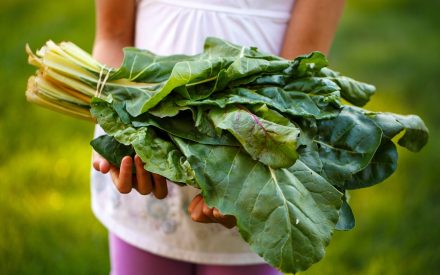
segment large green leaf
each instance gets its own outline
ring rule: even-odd
[[[338,219],[338,210],[341,204],[342,194],[323,178],[299,161],[293,166],[287,169],[272,169],[253,159],[240,148],[233,147],[201,145],[176,138],[176,142],[188,160],[195,172],[195,176],[201,188],[205,199],[209,206],[218,208],[222,213],[233,215],[237,218],[237,225],[242,236],[250,245],[252,249],[272,265],[285,272],[295,272],[304,270],[324,256],[324,248],[329,243],[333,230]]]
[[[375,184],[379,183],[383,181],[387,178],[396,170],[397,166],[397,156],[398,158],[396,147],[392,141],[386,139],[378,148],[369,164],[362,170],[354,174],[352,178],[348,180],[345,184],[345,189],[357,189],[371,186]]]
[[[138,82],[149,82],[156,83],[166,81],[170,78],[172,72],[175,65],[180,62],[198,61],[210,59],[220,59],[232,61],[235,57],[246,54],[252,56],[266,56],[253,49],[236,45],[214,37],[210,37],[205,40],[204,52],[196,55],[180,55],[178,54],[166,56],[161,56],[147,50],[130,47],[124,48],[124,58],[123,63],[120,68],[111,75],[109,79],[126,79]]]
[[[182,55],[159,56],[147,50],[137,49],[139,48],[126,47],[124,50],[124,58],[123,63],[120,68],[111,75],[110,79],[119,79],[124,78],[132,81],[139,82],[156,83],[164,81],[168,79],[174,66],[179,62],[189,60],[192,56]]]
[[[245,88],[234,88],[214,95],[207,99],[197,101],[189,100],[180,100],[176,102],[180,106],[188,106],[211,105],[217,106],[223,109],[226,105],[235,104],[265,104],[283,113],[294,116],[324,118],[335,117],[339,112],[340,107],[337,101],[339,93],[338,91],[328,94],[323,95],[317,94],[308,94],[303,92],[291,91],[286,91],[277,87],[267,87],[254,90]]]
[[[169,77],[160,87],[154,90],[145,90],[140,93],[131,93],[127,95],[127,111],[133,116],[137,116],[145,112],[156,105],[177,87],[206,80],[206,79],[217,78],[220,71],[224,68],[229,65],[223,58],[216,58],[214,59],[206,59],[191,61],[183,61],[175,64]]]
[[[418,151],[427,143],[428,137],[428,130],[421,119],[417,116],[413,115],[403,116],[390,113],[382,113],[366,112],[366,115],[372,119],[381,129],[383,133],[383,137],[382,142],[368,166],[354,175],[351,179],[346,182],[345,188],[350,189],[355,189],[367,187],[382,182],[392,174],[397,168],[397,152],[395,144],[390,140],[404,130],[404,135],[399,139],[398,144],[412,151]]]
[[[339,186],[344,186],[344,182],[352,177],[352,175],[363,169],[369,164],[381,142],[382,132],[380,128],[370,119],[356,109],[357,108],[344,107],[337,117],[329,119],[318,120],[316,123],[316,133],[309,136],[312,140],[309,144],[313,143],[316,145],[309,149],[317,148],[319,158],[322,163],[322,170],[318,172],[332,182],[332,184]],[[310,131],[313,129],[303,129],[303,131]],[[301,142],[307,146],[307,142]],[[308,160],[313,160],[313,158],[308,158]]]

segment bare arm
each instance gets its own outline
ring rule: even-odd
[[[291,19],[287,28],[281,53],[281,56],[291,59],[299,55],[309,53],[312,51],[320,51],[328,55],[338,23],[343,11],[345,0],[296,0],[292,12]]]
[[[132,46],[134,41],[134,35],[135,13],[136,5],[135,0],[96,0],[96,31],[93,55],[98,61],[112,67],[119,67],[123,58],[123,47]],[[113,182],[118,190],[122,193],[129,193],[133,188],[137,189],[139,193],[144,194],[154,193],[157,198],[164,198],[167,194],[166,179],[158,175],[151,174],[144,170],[142,160],[136,155],[134,159],[129,156],[124,157],[120,167],[113,167],[110,163],[97,153],[93,151],[93,167],[97,170],[103,173],[111,173]],[[136,176],[133,178],[132,171],[133,164],[136,168]]]
[[[134,42],[135,6],[135,0],[96,0],[96,29],[94,46],[93,51],[93,56],[99,61],[111,67],[119,67],[123,57],[122,49],[127,46],[132,46]]]

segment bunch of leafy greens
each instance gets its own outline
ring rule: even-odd
[[[200,189],[208,205],[217,208],[224,214],[235,215],[241,236],[251,248],[273,266],[285,272],[294,272],[305,270],[323,257],[334,229],[347,230],[354,226],[354,217],[346,199],[346,190],[367,187],[381,182],[396,170],[397,152],[392,138],[402,132],[398,144],[412,151],[419,151],[427,143],[428,131],[420,117],[366,111],[359,107],[367,103],[375,90],[373,86],[359,82],[328,69],[326,57],[317,51],[291,60],[260,52],[255,48],[241,47],[216,38],[207,38],[203,53],[193,56],[179,55],[159,56],[145,50],[125,48],[123,65],[117,70],[103,66],[86,53],[71,43],[49,43],[35,54],[28,49],[30,63],[40,68],[29,80],[27,95],[29,100],[74,116],[95,120],[108,134],[90,142],[94,149],[117,166],[123,156],[138,154],[145,163],[145,169],[163,176],[179,184],[190,185]]]

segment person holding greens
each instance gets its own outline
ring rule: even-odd
[[[209,208],[197,189],[189,186],[180,187],[155,174],[145,171],[139,156],[123,158],[121,167],[115,167],[94,151],[92,177],[92,207],[96,216],[109,231],[111,270],[112,275],[149,274],[209,275],[236,274],[264,275],[281,274],[277,270],[265,263],[263,259],[250,250],[234,228],[236,221],[233,216],[224,216],[216,209]],[[129,46],[146,49],[161,55],[201,53],[205,37],[215,36],[240,45],[258,47],[260,51],[271,53],[290,59],[316,50],[328,54],[344,4],[344,0],[252,0],[96,0],[96,34],[93,53],[96,59],[108,66],[119,67],[123,58],[122,48]],[[95,136],[104,134],[101,128],[96,127]],[[133,165],[137,175],[132,175]]]

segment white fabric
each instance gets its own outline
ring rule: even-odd
[[[240,237],[236,229],[229,230],[217,224],[200,224],[192,221],[186,211],[188,204],[199,191],[191,187],[180,187],[168,182],[169,194],[164,200],[158,200],[151,196],[143,196],[134,191],[125,195],[119,194],[114,187],[109,176],[92,171],[92,208],[98,219],[112,232],[130,244],[162,256],[198,263],[213,264],[252,264],[264,262],[259,256],[250,251],[249,247]],[[204,0],[139,0],[137,8],[135,46],[147,49],[161,55],[178,54],[196,54],[203,50],[203,42],[207,36],[214,36],[226,39],[237,44],[259,47],[263,52],[279,53],[294,0]],[[97,127],[96,136],[103,134],[102,129]]]

